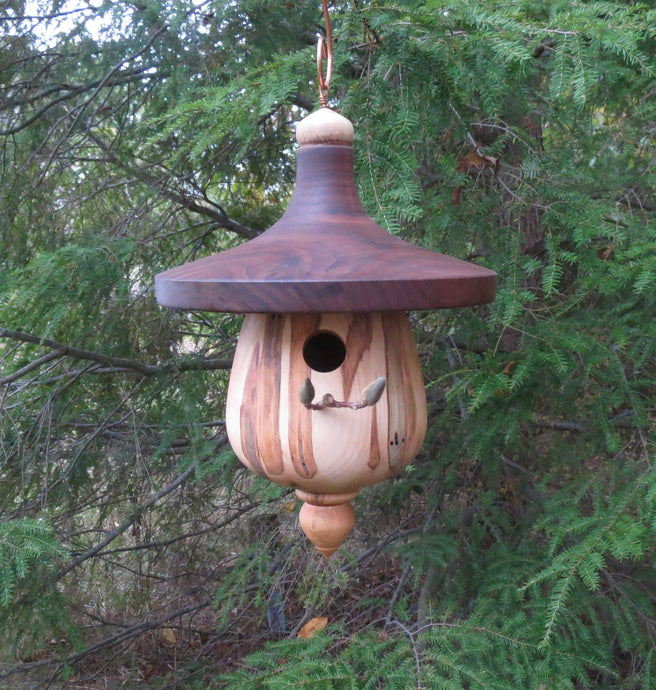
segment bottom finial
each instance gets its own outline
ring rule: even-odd
[[[355,512],[349,501],[357,496],[357,491],[339,494],[313,494],[297,490],[295,495],[304,502],[299,514],[299,522],[304,532],[308,538],[327,560],[346,539],[352,530],[355,523]]]

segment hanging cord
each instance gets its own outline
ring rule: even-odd
[[[326,108],[329,92],[333,66],[332,36],[332,32],[327,4],[327,0],[322,0],[323,10],[326,28],[326,38],[320,35],[317,45],[317,64],[319,88],[319,98],[322,106]],[[325,76],[323,69],[323,61],[326,60],[326,65]]]

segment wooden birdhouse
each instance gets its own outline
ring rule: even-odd
[[[364,487],[398,475],[422,447],[427,425],[426,397],[419,360],[406,311],[470,306],[492,301],[496,288],[496,273],[487,269],[412,245],[379,228],[363,211],[354,182],[351,122],[326,107],[305,118],[297,127],[297,175],[295,191],[283,217],[262,235],[236,248],[168,270],[155,278],[158,303],[171,308],[245,313],[229,384],[226,418],[228,436],[235,453],[247,467],[281,485],[294,488],[303,504],[299,518],[306,535],[328,558],[348,536],[356,520],[350,502]]]

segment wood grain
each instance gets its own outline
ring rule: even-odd
[[[426,431],[426,402],[422,375],[412,333],[405,312],[374,312],[361,314],[259,314],[246,316],[238,344],[229,387],[226,417],[228,434],[234,450],[244,464],[278,483],[316,494],[330,494],[350,492],[393,476],[412,460],[420,447]],[[359,410],[341,409],[308,410],[300,403],[299,392],[306,376],[312,381],[318,401],[327,392],[339,400],[359,400],[362,389],[381,375],[388,379],[386,390],[377,405]],[[346,346],[346,358],[341,366],[330,372],[316,372],[303,360],[303,345],[316,331],[329,331],[339,336]]]
[[[162,272],[155,279],[157,301],[171,308],[250,313],[279,313],[399,311],[469,306],[493,301],[496,289],[496,274],[488,269],[415,246],[388,233],[366,215],[359,200],[353,177],[353,152],[350,146],[325,144],[301,146],[297,153],[297,181],[293,196],[283,217],[262,235],[238,247]]]
[[[320,315],[299,315],[294,319],[287,317],[291,325],[289,342],[284,344],[284,352],[289,354],[285,357],[282,349],[279,353],[279,357],[288,361],[289,375],[289,384],[288,395],[279,399],[278,404],[287,406],[289,411],[288,436],[291,461],[296,475],[305,479],[311,479],[317,472],[311,440],[312,434],[312,414],[300,405],[299,392],[304,381],[312,372],[303,359],[303,346],[309,334],[319,329]],[[248,410],[243,410],[242,414],[248,414]]]

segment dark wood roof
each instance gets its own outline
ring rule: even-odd
[[[319,144],[301,146],[297,153],[297,183],[292,199],[283,217],[262,235],[236,248],[171,269],[156,276],[156,297],[161,305],[178,309],[229,312],[347,312],[433,309],[476,305],[493,301],[496,290],[496,274],[488,269],[415,246],[392,235],[373,222],[362,209],[353,178],[353,152],[350,146]]]

